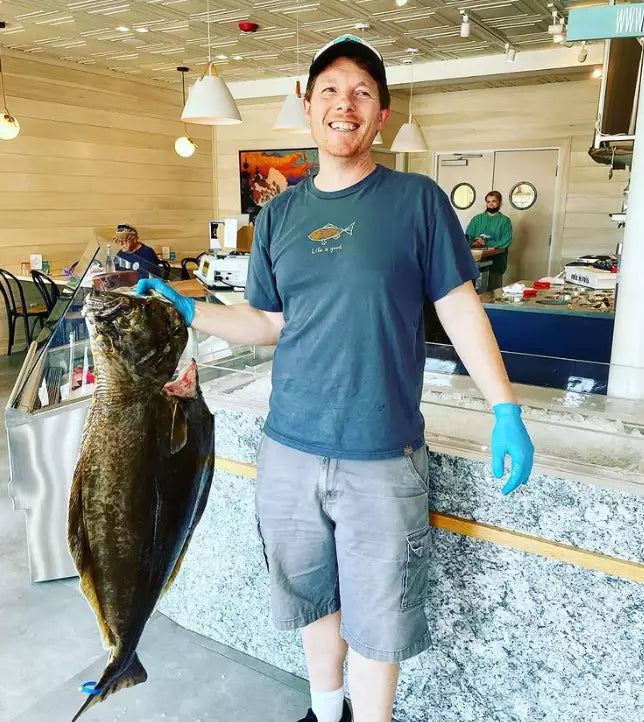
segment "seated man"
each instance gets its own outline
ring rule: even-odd
[[[135,228],[126,224],[118,224],[115,239],[119,243],[120,249],[116,255],[114,260],[115,270],[140,270],[140,276],[144,278],[148,278],[148,274],[144,271],[149,270],[158,276],[157,270],[151,266],[159,266],[159,258],[152,248],[141,243]]]
[[[497,248],[504,249],[504,253],[493,256],[488,281],[488,290],[499,288],[503,285],[503,276],[508,266],[508,250],[512,242],[512,224],[509,218],[500,212],[502,201],[502,195],[497,191],[491,191],[485,196],[486,206],[486,211],[473,217],[467,227],[466,234],[468,240],[473,248]]]

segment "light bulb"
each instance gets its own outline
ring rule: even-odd
[[[514,63],[516,59],[516,54],[517,52],[515,48],[509,47],[508,47],[506,51],[506,61],[510,63]]]
[[[406,5],[408,0],[395,0],[395,2],[398,7],[402,7]]]
[[[460,37],[464,38],[468,38],[470,36],[471,26],[467,15],[464,15],[462,21],[460,28]]]
[[[17,119],[5,112],[0,118],[0,140],[12,140],[20,133],[20,125]]]
[[[187,136],[182,136],[177,138],[174,145],[175,151],[179,156],[184,157],[189,157],[193,155],[197,147],[197,146],[191,138]]]
[[[592,71],[592,76],[594,79],[598,79],[602,77],[602,69],[598,68],[597,68]]]
[[[564,35],[562,33],[558,33],[553,36],[553,42],[558,44],[562,43],[564,39]]]
[[[588,55],[588,51],[584,44],[582,44],[582,46],[580,50],[577,58],[579,63],[584,63],[586,60]]]

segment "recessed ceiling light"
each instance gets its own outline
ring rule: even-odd
[[[220,54],[215,57],[219,60],[227,60],[228,58],[228,56],[224,54]]]
[[[234,57],[233,55],[233,60],[240,61],[238,60],[243,60],[243,56],[239,55],[235,55]]]
[[[140,33],[145,33],[149,32],[149,29],[145,27],[137,27],[135,30]]]
[[[117,31],[122,32],[129,32],[129,27],[125,26],[117,26],[116,29]]]

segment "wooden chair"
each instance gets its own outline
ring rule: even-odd
[[[58,287],[50,277],[38,270],[31,270],[31,275],[35,285],[40,293],[49,312],[53,309],[60,295]]]
[[[40,321],[41,327],[50,313],[46,305],[27,307],[24,290],[20,281],[15,275],[4,269],[0,269],[0,291],[5,303],[8,326],[8,355],[11,355],[11,351],[15,338],[15,329],[18,318],[22,318],[24,326],[27,348],[31,343],[36,323]],[[33,325],[29,324],[33,319]]]

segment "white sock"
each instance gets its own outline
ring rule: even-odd
[[[342,717],[344,697],[344,688],[342,687],[334,691],[316,691],[311,688],[310,692],[311,696],[311,707],[319,722],[340,722]]]

